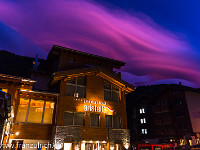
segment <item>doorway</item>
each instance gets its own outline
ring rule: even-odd
[[[73,150],[73,144],[71,143],[64,143],[64,150]]]

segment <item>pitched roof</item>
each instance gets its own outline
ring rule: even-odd
[[[93,74],[97,74],[95,75],[100,76],[103,78],[120,87],[127,92],[131,92],[135,90],[135,87],[132,85],[123,80],[117,76],[99,67],[94,67],[96,68],[91,68],[77,69],[65,71],[57,72],[53,74],[53,78],[51,83],[53,84],[60,80],[65,79],[65,80],[76,77],[81,76]]]
[[[53,45],[53,46],[50,52],[49,53],[48,57],[53,54],[51,53],[54,51],[62,51],[67,52],[81,56],[84,56],[93,58],[98,59],[102,61],[107,61],[115,65],[120,66],[124,66],[126,63],[122,61],[117,60],[108,58],[106,57],[96,55],[89,53],[84,52],[73,49],[62,47],[57,45]]]

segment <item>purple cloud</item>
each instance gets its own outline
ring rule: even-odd
[[[52,45],[58,45],[76,49],[124,61],[128,64],[122,70],[130,73],[141,76],[147,75],[155,80],[164,79],[180,79],[189,80],[200,85],[200,70],[198,60],[199,54],[192,49],[184,35],[177,33],[173,33],[161,27],[153,22],[148,16],[143,15],[132,16],[121,11],[115,10],[109,10],[98,4],[90,1],[74,0],[76,1],[68,0],[69,1],[62,0],[58,1],[54,0],[49,1],[31,0],[27,1],[23,0],[19,1],[3,0],[0,3],[0,13],[0,20],[17,32],[18,32],[25,37],[47,52],[51,49]]]

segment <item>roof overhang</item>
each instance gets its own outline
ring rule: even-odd
[[[71,70],[67,71],[57,72],[53,74],[53,78],[51,84],[53,84],[59,81],[59,80],[63,80],[66,81],[76,77],[89,75],[96,74],[94,75],[99,76],[109,81],[119,87],[122,88],[123,91],[126,91],[126,93],[129,93],[135,90],[135,87],[132,85],[123,80],[119,77],[115,75],[112,74],[114,73],[111,73],[101,68],[95,67],[97,68],[91,68],[79,69]]]
[[[37,82],[37,81],[26,78],[15,76],[4,74],[0,74],[0,79],[10,81],[16,82],[27,83],[32,84],[36,82]]]
[[[76,50],[75,49],[67,48],[61,46],[55,45],[54,44],[51,50],[48,55],[48,59],[49,58],[54,54],[55,55],[60,55],[61,53],[65,53],[65,52],[76,55],[81,56],[87,57],[89,58],[93,58],[99,60],[108,62],[114,64],[112,65],[116,65],[116,68],[119,68],[125,65],[126,64],[125,62],[113,59],[101,56],[92,54],[90,53],[85,52]]]

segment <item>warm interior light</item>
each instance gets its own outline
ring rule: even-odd
[[[64,150],[71,150],[72,146],[72,143],[64,143]]]
[[[89,142],[92,143],[92,141]]]
[[[19,132],[16,132],[15,135],[19,135]]]
[[[127,149],[129,148],[129,144],[127,142],[125,145],[126,150]]]

